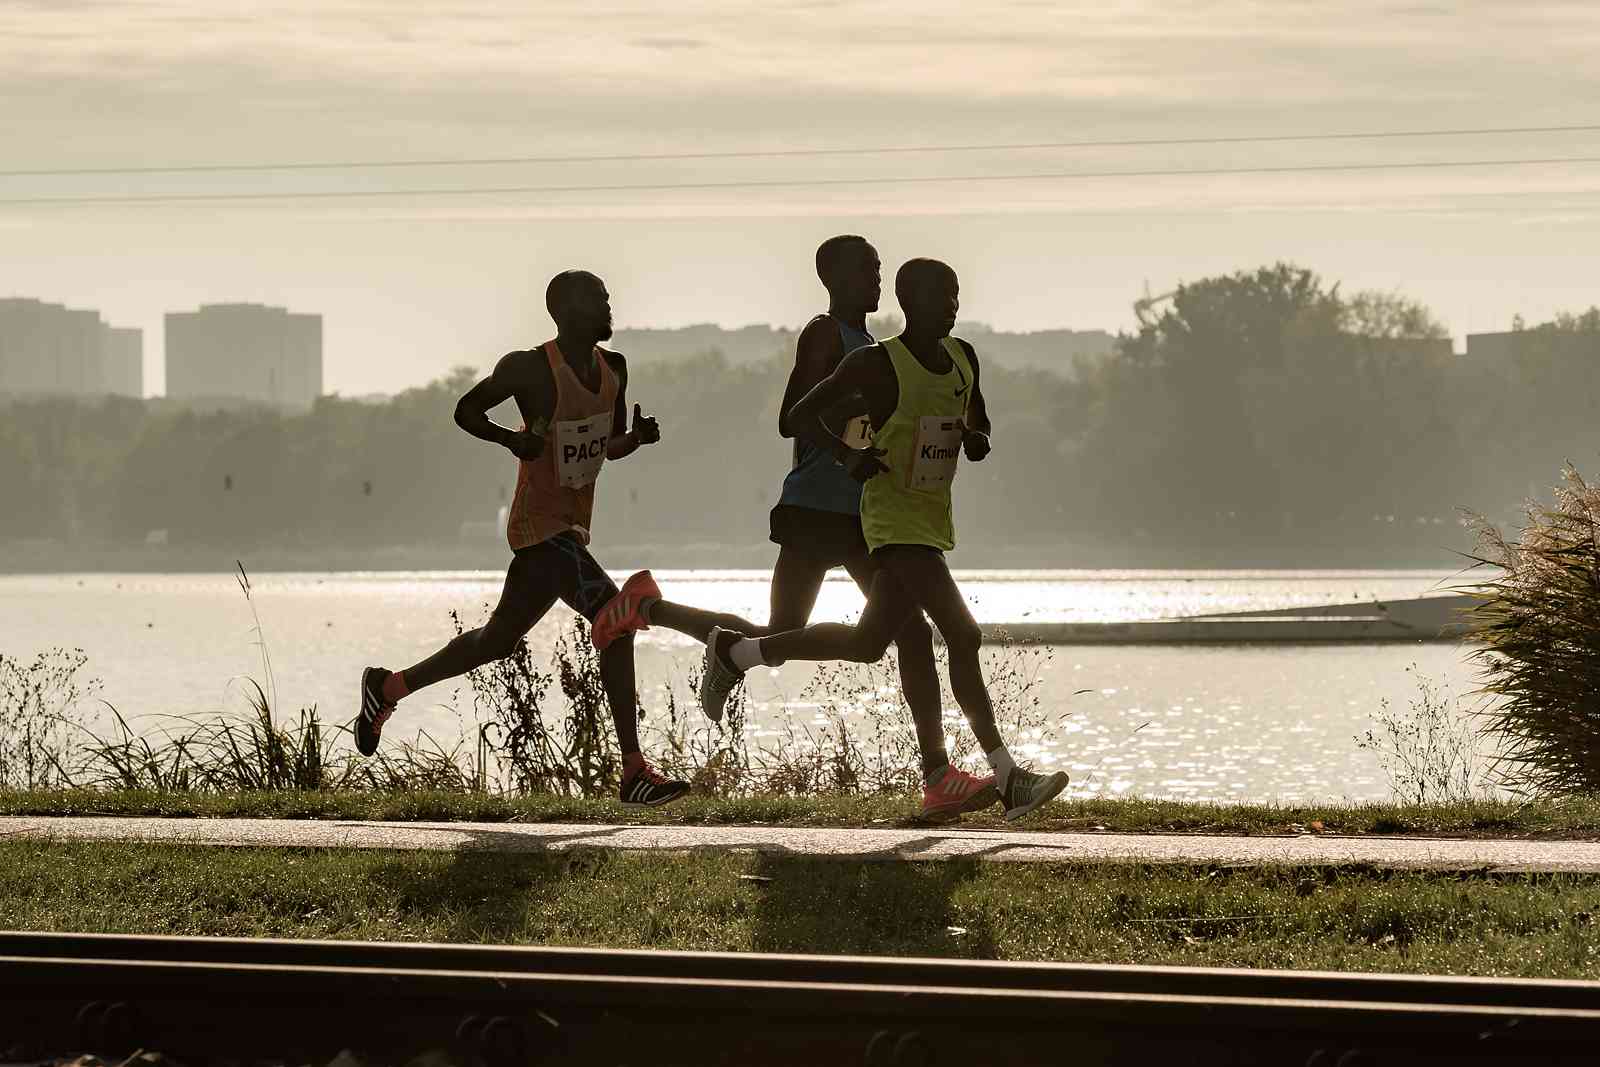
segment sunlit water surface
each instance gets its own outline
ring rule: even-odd
[[[1417,696],[1416,673],[1463,697],[1476,683],[1467,648],[1448,644],[1059,647],[1030,659],[1053,730],[1015,742],[1036,765],[1070,769],[1076,793],[1149,795],[1222,800],[1382,799],[1390,788],[1374,757],[1353,743],[1385,700],[1402,710]],[[144,729],[155,729],[163,715],[199,715],[243,706],[237,677],[264,677],[252,608],[259,613],[281,709],[316,704],[329,721],[353,716],[359,670],[368,663],[397,667],[416,661],[451,636],[450,611],[475,626],[498,596],[502,575],[494,573],[255,574],[249,603],[233,575],[0,576],[0,651],[23,657],[52,646],[82,647],[108,701]],[[1434,572],[973,571],[957,575],[979,621],[1122,621],[1423,595],[1447,590],[1453,576]],[[802,699],[813,668],[794,664],[750,676],[751,728],[759,742],[795,733],[818,718],[814,700]],[[765,571],[658,571],[667,597],[764,620],[768,591]],[[699,660],[700,645],[654,629],[638,640],[638,673],[647,708],[662,706],[664,685],[689,701],[686,679]],[[449,743],[474,727],[470,691],[447,682],[407,700],[389,730],[424,731]],[[813,619],[850,621],[860,613],[861,596],[842,574],[826,582]],[[543,662],[573,615],[558,605],[529,638]]]

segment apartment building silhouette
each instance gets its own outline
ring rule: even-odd
[[[169,399],[195,406],[259,405],[290,411],[308,411],[323,390],[322,317],[255,303],[207,304],[192,312],[170,312],[165,315],[166,394]]]
[[[30,298],[0,298],[0,395],[63,395],[89,397],[112,395],[138,397],[143,395],[143,341],[141,329],[109,326],[97,311],[71,308]]]

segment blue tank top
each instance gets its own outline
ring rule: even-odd
[[[859,516],[862,487],[829,452],[807,441],[795,438],[792,467],[784,481],[779,504]],[[843,352],[847,354],[852,351],[875,343],[875,338],[867,331],[859,330],[833,317],[839,332]],[[859,428],[861,420],[854,420],[844,435],[853,446],[859,447],[863,441],[853,439],[850,431]]]

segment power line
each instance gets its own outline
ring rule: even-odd
[[[871,155],[964,153],[1036,150],[1070,150],[1100,148],[1127,148],[1429,138],[1600,132],[1600,124],[1435,129],[1147,139],[1127,139],[976,144],[753,150],[706,152],[497,157],[446,159],[361,160],[264,163],[0,170],[0,177],[46,177],[112,175],[423,168],[618,162],[658,162],[730,159],[793,158]]]
[[[1049,172],[1011,174],[925,175],[808,179],[769,179],[674,183],[637,183],[460,187],[436,189],[332,190],[292,192],[245,192],[173,194],[124,194],[70,197],[30,197],[0,198],[0,206],[24,206],[247,201],[318,199],[326,200],[382,198],[655,191],[696,191],[769,188],[854,187],[897,184],[960,184],[999,182],[1091,180],[1163,177],[1194,177],[1478,168],[1600,163],[1600,156],[1558,157],[1204,168]]]

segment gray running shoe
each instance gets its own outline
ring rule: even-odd
[[[732,691],[743,680],[743,672],[724,660],[717,650],[720,636],[729,632],[714,626],[710,631],[706,644],[700,684],[700,701],[702,709],[709,719],[719,724],[722,720],[726,703]]]
[[[1056,797],[1066,788],[1069,782],[1069,775],[1062,770],[1046,775],[1037,773],[1018,767],[1013,767],[1001,795],[1006,821],[1015,821],[1027,815]]]

